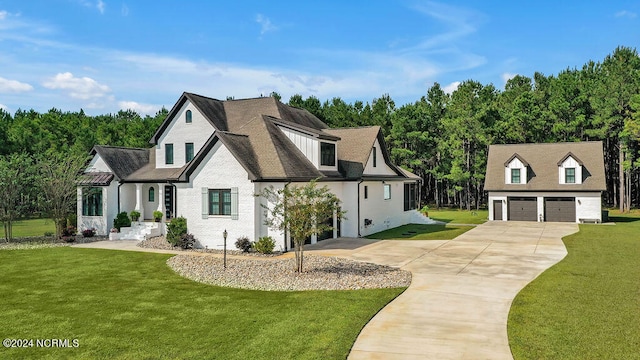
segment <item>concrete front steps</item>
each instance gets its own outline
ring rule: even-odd
[[[153,237],[159,236],[163,234],[163,230],[164,224],[161,222],[132,222],[131,227],[122,227],[119,233],[109,233],[109,240],[136,240],[141,241]]]

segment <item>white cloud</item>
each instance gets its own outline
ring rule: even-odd
[[[502,74],[501,73],[501,77],[503,81],[505,84],[511,79],[518,75],[518,74],[506,72]]]
[[[129,9],[127,5],[123,3],[121,9],[121,15],[126,17],[127,16],[129,15]]]
[[[100,84],[96,81],[88,77],[83,77],[79,78],[68,72],[64,73],[59,73],[55,76],[44,82],[43,86],[50,89],[54,89],[67,90],[70,96],[73,98],[84,100],[106,97],[111,90],[108,86]]]
[[[4,11],[0,11],[0,20],[4,20],[7,17],[8,13],[9,12],[2,10]]]
[[[261,14],[257,14],[256,18],[256,22],[261,25],[261,35],[264,35],[265,33],[277,30],[277,26],[276,26],[272,23],[270,19]]]
[[[3,111],[8,111],[8,107],[2,104],[0,104],[0,109],[5,110]]]
[[[622,11],[618,11],[615,15],[615,17],[623,17],[632,18],[636,18],[637,14],[636,13],[625,10],[620,10]]]
[[[121,101],[117,103],[121,110],[133,110],[143,115],[154,115],[157,111],[161,109],[161,106],[149,104],[140,103],[133,101]]]
[[[101,14],[104,14],[106,4],[105,6],[105,4],[102,0],[98,0],[96,4],[97,9],[98,9]]]
[[[444,92],[448,94],[452,94],[458,88],[461,83],[460,81],[456,81],[451,83],[450,84],[445,86],[442,88]]]
[[[27,83],[23,83],[15,80],[11,80],[0,77],[0,93],[16,93],[29,91],[33,90],[33,86]]]

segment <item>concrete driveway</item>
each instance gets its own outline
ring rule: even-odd
[[[567,252],[560,238],[578,231],[577,224],[556,223],[503,222],[487,222],[452,240],[446,241],[412,241],[406,240],[369,242],[361,240],[360,247],[344,250],[317,249],[319,253],[345,256],[353,259],[401,267],[413,273],[412,283],[407,290],[383,309],[366,325],[352,348],[349,359],[512,359],[507,336],[507,318],[512,301],[520,290],[545,270],[565,257]]]

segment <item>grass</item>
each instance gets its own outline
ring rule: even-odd
[[[612,219],[617,225],[580,225],[580,232],[563,239],[568,251],[567,257],[524,288],[514,300],[508,319],[508,332],[511,349],[515,359],[640,359],[640,337],[640,237],[640,216],[634,214],[621,217],[612,211]]]
[[[55,226],[54,222],[50,219],[29,219],[27,220],[20,220],[13,223],[13,234],[14,238],[27,237],[36,237],[43,236],[47,232],[55,233]],[[2,239],[4,239],[5,234],[3,226],[0,226],[0,234],[2,235]]]
[[[383,240],[392,239],[423,240],[447,240],[452,239],[473,228],[472,226],[446,225],[434,225],[408,224],[373,234],[365,237],[371,239],[379,239]]]
[[[441,209],[439,210],[433,209],[428,210],[428,215],[431,219],[441,221],[446,223],[461,224],[481,224],[487,221],[488,217],[488,210],[477,210],[472,211],[452,209]]]
[[[157,359],[345,359],[361,328],[385,305],[404,289],[386,289],[346,291],[271,292],[253,291],[219,287],[197,283],[178,276],[164,264],[170,255],[162,254],[61,247],[45,249],[0,251],[0,272],[4,275],[0,287],[0,318],[2,338],[31,339],[78,339],[79,348],[0,348],[0,358],[66,358]]]

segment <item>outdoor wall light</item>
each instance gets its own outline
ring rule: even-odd
[[[581,205],[581,200],[578,200],[578,204]]]
[[[224,243],[223,256],[223,266],[225,270],[226,268],[226,249],[227,239],[228,233],[226,229],[223,232]]]

